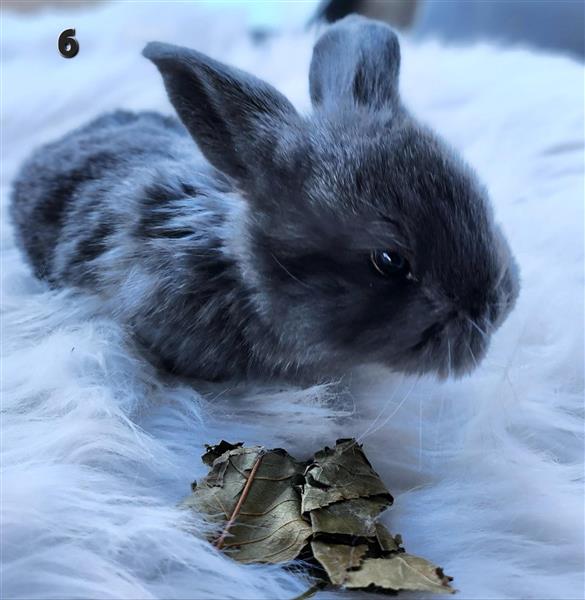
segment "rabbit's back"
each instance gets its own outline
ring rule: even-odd
[[[232,373],[246,372],[249,355],[241,350],[247,347],[240,328],[250,320],[250,299],[240,283],[240,273],[225,244],[241,221],[242,202],[225,177],[209,165],[178,121],[155,114],[118,112],[100,118],[36,152],[23,167],[15,183],[11,209],[19,240],[37,275],[56,287],[71,286],[101,297],[103,307],[121,319],[168,370],[214,380],[225,372],[226,360]],[[210,346],[210,338],[218,341]]]
[[[47,279],[57,285],[65,282],[59,281],[56,266],[65,231],[70,238],[84,235],[89,225],[105,234],[108,227],[104,219],[104,204],[116,204],[112,190],[133,175],[136,171],[177,157],[178,149],[186,144],[193,145],[179,121],[151,112],[133,113],[125,111],[118,111],[100,117],[61,138],[38,149],[23,166],[14,184],[11,206],[11,215],[16,228],[18,242],[28,257],[38,277]],[[101,223],[94,219],[97,214],[102,216]]]

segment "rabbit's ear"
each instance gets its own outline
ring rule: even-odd
[[[313,105],[326,107],[350,101],[375,108],[398,103],[398,83],[400,63],[400,49],[397,36],[389,26],[380,22],[354,15],[339,21],[328,29],[319,39],[314,47],[310,70],[310,92]]]
[[[162,74],[168,95],[180,118],[208,160],[222,172],[241,181],[252,177],[252,171],[270,162],[272,153],[284,125],[299,118],[294,108],[284,96],[267,83],[237,69],[229,67],[196,51],[160,42],[150,42],[143,51],[143,55],[154,63]]]

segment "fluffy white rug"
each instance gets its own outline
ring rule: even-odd
[[[228,389],[160,379],[135,353],[120,329],[88,301],[51,291],[33,279],[15,248],[5,210],[10,182],[22,158],[33,148],[102,111],[119,107],[169,110],[158,73],[139,54],[145,40],[160,39],[193,46],[259,74],[307,108],[307,69],[313,34],[289,31],[256,47],[244,31],[246,16],[200,5],[120,3],[92,12],[23,19],[4,15],[2,46],[3,357],[2,490],[2,598],[291,598],[307,588],[302,576],[278,568],[239,566],[216,552],[202,538],[200,525],[174,507],[204,470],[198,459],[204,443],[221,439],[285,447],[303,457],[338,437],[356,435],[397,499],[385,518],[393,531],[402,533],[408,549],[441,563],[454,578],[461,598],[583,598],[583,66],[567,59],[488,47],[449,49],[435,44],[403,45],[403,94],[414,110],[464,152],[490,187],[497,211],[522,267],[523,289],[516,310],[498,334],[483,366],[468,379],[442,384],[427,379],[410,379],[369,368],[333,385],[306,389]],[[82,50],[74,60],[63,60],[55,47],[59,31],[75,25]]]

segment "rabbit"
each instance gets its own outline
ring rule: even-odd
[[[23,167],[14,184],[11,211],[19,242],[37,276],[55,287],[71,287],[99,297],[101,303],[167,371],[180,376],[213,381],[337,377],[356,365],[379,363],[395,371],[445,377],[468,374],[484,357],[492,335],[512,309],[519,291],[518,269],[508,244],[494,218],[487,192],[472,170],[437,135],[416,121],[402,104],[399,92],[400,48],[398,38],[390,26],[361,17],[348,17],[328,28],[316,41],[309,71],[312,113],[301,116],[288,99],[267,83],[194,50],[158,42],[148,43],[142,54],[159,69],[170,100],[180,120],[150,112],[107,114],[37,151]]]

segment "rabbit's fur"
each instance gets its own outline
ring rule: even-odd
[[[301,117],[285,97],[262,81],[190,49],[151,42],[143,52],[160,70],[171,100],[182,122],[152,113],[120,112],[104,116],[37,151],[23,168],[14,186],[12,213],[21,243],[37,275],[55,286],[74,286],[94,293],[171,372],[206,379],[333,375],[358,363],[379,362],[399,371],[461,374],[472,368],[484,356],[492,333],[510,311],[518,292],[518,275],[507,244],[494,220],[486,193],[473,174],[434,134],[415,122],[400,102],[398,83],[400,53],[397,39],[389,26],[352,16],[327,29],[316,45],[309,75],[314,114]],[[390,248],[409,261],[408,275],[384,276],[371,265],[371,251]]]

